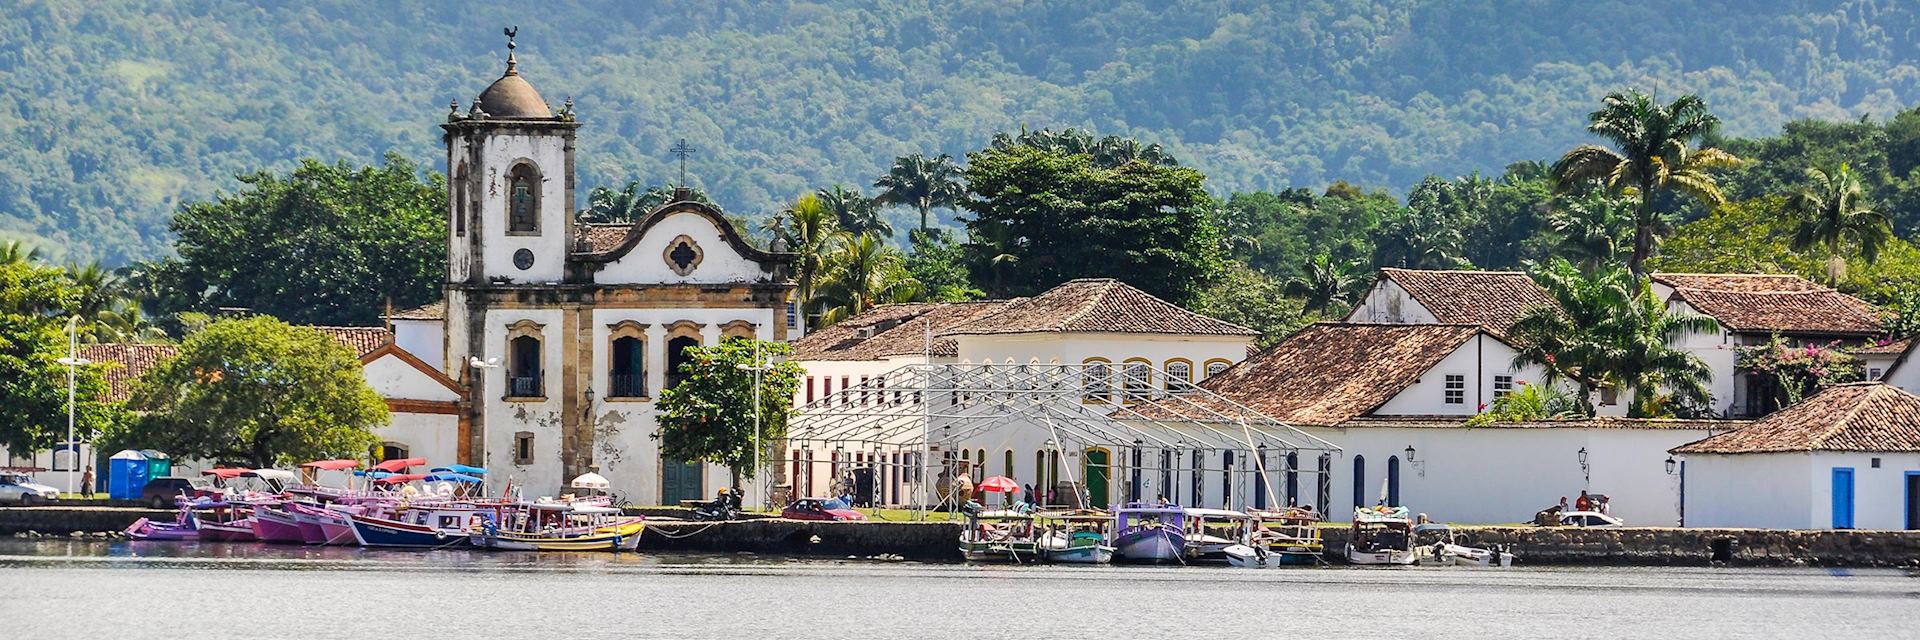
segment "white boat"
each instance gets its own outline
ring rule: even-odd
[[[1559,519],[1559,524],[1563,526],[1593,528],[1616,528],[1625,526],[1624,521],[1613,516],[1595,511],[1570,511],[1562,514]]]
[[[1413,548],[1412,525],[1407,507],[1357,507],[1346,547],[1346,557],[1349,563],[1357,565],[1412,565],[1417,559]]]
[[[1010,510],[993,510],[969,514],[966,527],[962,531],[959,538],[959,550],[968,561],[1002,561],[1023,562],[1039,559],[1039,552],[1032,514]]]
[[[1043,530],[1036,544],[1043,560],[1056,563],[1093,564],[1111,563],[1115,548],[1109,544],[1108,529],[1113,521],[1112,515],[1099,511],[1085,510],[1068,512],[1045,512],[1035,515]]]
[[[1246,568],[1274,568],[1288,564],[1280,554],[1272,552],[1264,548],[1240,544],[1236,544],[1224,548],[1222,553],[1231,566]]]
[[[1417,525],[1414,529],[1416,544],[1415,551],[1417,563],[1426,566],[1511,567],[1515,555],[1503,550],[1472,547],[1460,543],[1459,535],[1446,524],[1429,523]]]
[[[1244,512],[1220,509],[1193,508],[1185,510],[1188,528],[1186,543],[1186,554],[1190,559],[1198,561],[1218,561],[1227,560],[1226,549],[1233,546],[1245,546],[1252,518]]]

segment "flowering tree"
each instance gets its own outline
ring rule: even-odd
[[[1812,393],[1831,385],[1862,380],[1862,367],[1858,358],[1840,348],[1837,341],[1821,345],[1796,346],[1776,334],[1765,344],[1736,347],[1738,368],[1754,375],[1770,376],[1776,383],[1775,401],[1778,409],[1796,404]]]
[[[1563,390],[1551,384],[1530,384],[1524,381],[1518,381],[1516,390],[1494,400],[1490,405],[1484,404],[1480,407],[1481,412],[1467,421],[1466,426],[1484,426],[1498,422],[1519,422],[1543,420],[1572,419],[1583,417],[1584,413],[1578,400]]]

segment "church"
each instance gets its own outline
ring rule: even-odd
[[[520,72],[510,46],[504,73],[465,107],[455,102],[444,123],[449,211],[448,256],[443,303],[393,314],[394,343],[468,389],[457,420],[457,461],[487,468],[496,487],[507,480],[534,496],[560,491],[565,480],[595,468],[611,481],[613,493],[627,502],[669,504],[710,495],[728,481],[727,469],[662,459],[656,433],[654,393],[673,385],[685,349],[737,336],[786,341],[802,331],[789,303],[791,253],[754,247],[715,207],[692,201],[683,186],[669,202],[630,224],[577,223],[575,139],[581,124],[570,101],[556,111]]]

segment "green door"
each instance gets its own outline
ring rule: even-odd
[[[683,500],[699,500],[706,499],[702,481],[702,464],[662,459],[662,492],[661,503],[665,505],[677,505]]]
[[[1084,478],[1089,498],[1089,506],[1104,509],[1109,503],[1110,460],[1108,451],[1101,449],[1090,449],[1084,452]]]

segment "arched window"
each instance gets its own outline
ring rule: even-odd
[[[543,347],[540,332],[542,326],[530,321],[521,321],[509,326],[508,333],[507,394],[509,398],[537,399],[545,397],[543,369]]]
[[[1399,458],[1395,456],[1390,456],[1387,462],[1387,506],[1400,506],[1400,487]]]
[[[450,206],[453,218],[453,226],[456,236],[464,236],[466,229],[468,178],[467,167],[463,162],[454,174]]]
[[[1132,359],[1125,362],[1122,371],[1123,380],[1122,384],[1125,392],[1125,398],[1127,402],[1135,402],[1147,400],[1153,387],[1152,374],[1152,367],[1149,362],[1139,359]]]
[[[642,398],[647,396],[645,381],[645,338],[633,336],[622,336],[614,339],[611,344],[610,365],[610,387],[609,396],[615,398]]]
[[[1103,403],[1111,400],[1112,385],[1110,364],[1107,360],[1095,358],[1086,360],[1082,372],[1083,401],[1091,403]]]
[[[1015,453],[1010,449],[1004,450],[1003,470],[1002,474],[1010,478],[1015,478],[1017,475],[1014,469],[1014,463]]]
[[[1353,475],[1352,482],[1353,506],[1357,508],[1367,506],[1365,498],[1366,490],[1365,459],[1363,455],[1355,455],[1353,461]]]
[[[1285,477],[1285,496],[1288,506],[1298,506],[1298,475],[1299,463],[1298,452],[1289,452],[1286,457]]]
[[[390,460],[402,459],[410,457],[410,447],[403,443],[390,441],[381,443],[377,452],[377,460],[383,461]]]
[[[507,232],[517,234],[537,234],[539,230],[540,192],[542,180],[538,171],[531,163],[522,162],[514,166],[507,174],[507,201],[509,224]]]
[[[973,471],[972,478],[976,484],[984,480],[986,476],[986,453],[984,449],[976,449],[975,464]]]
[[[1179,393],[1189,389],[1194,381],[1192,375],[1192,363],[1184,359],[1171,359],[1164,365],[1165,383],[1165,389],[1170,392]]]
[[[1206,378],[1210,378],[1220,374],[1231,366],[1231,362],[1224,359],[1214,359],[1206,362],[1205,369]]]

